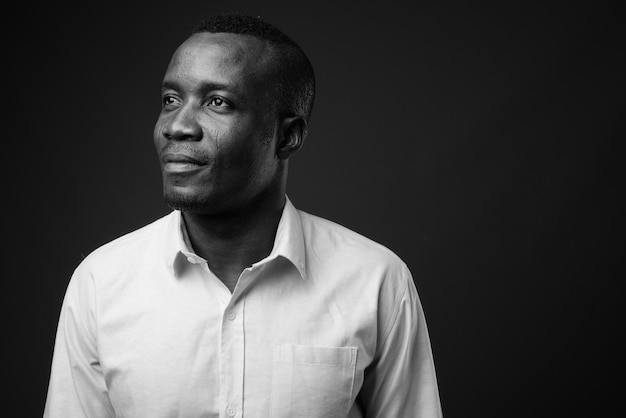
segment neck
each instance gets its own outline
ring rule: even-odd
[[[195,252],[200,256],[207,260],[210,269],[232,292],[242,271],[254,263],[268,256],[272,249],[277,229],[285,202],[285,196],[283,194],[272,199],[263,199],[259,202],[249,205],[244,210],[232,211],[216,214],[206,214],[183,212],[188,235]]]

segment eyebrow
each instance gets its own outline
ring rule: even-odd
[[[221,83],[213,82],[205,82],[200,84],[199,88],[201,92],[205,93],[204,92],[216,90],[230,90],[229,85]],[[161,87],[163,89],[169,89],[176,90],[180,89],[180,85],[175,81],[163,80]]]

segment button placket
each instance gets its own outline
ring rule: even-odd
[[[229,417],[240,416],[243,407],[244,361],[244,341],[243,312],[245,297],[237,294],[233,294],[230,302],[225,310],[222,323],[221,354],[221,375],[220,377],[221,383],[220,387],[221,397],[224,403],[224,413]]]

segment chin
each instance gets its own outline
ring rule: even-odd
[[[163,197],[166,204],[173,209],[188,212],[205,212],[211,205],[205,197],[196,194],[184,193],[165,189]]]

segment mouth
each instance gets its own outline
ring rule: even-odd
[[[186,154],[174,153],[169,153],[162,156],[162,163],[164,171],[172,173],[179,173],[193,171],[200,169],[208,164],[203,161]]]

